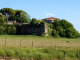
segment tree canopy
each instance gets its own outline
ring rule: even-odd
[[[1,14],[0,15],[0,23],[5,23],[6,21],[5,15]]]
[[[56,30],[56,32],[58,32],[58,35],[62,37],[67,37],[67,38],[75,38],[75,37],[79,37],[80,36],[80,33],[77,31],[76,30],[71,23],[64,19],[62,19],[63,20],[57,21],[57,20],[54,20],[54,22],[50,24],[47,25],[53,30],[52,32],[52,36],[54,36],[54,38],[57,33],[55,33],[55,30]],[[54,30],[54,29],[56,29]]]
[[[26,13],[22,12],[21,12],[19,16],[18,16],[16,21],[20,23],[29,23],[29,19]]]
[[[18,17],[22,11],[23,12],[26,14],[27,14],[25,11],[21,10],[15,10],[15,16]]]
[[[0,10],[0,12],[6,16],[8,15],[11,16],[15,14],[15,11],[13,9],[9,8],[4,8]]]
[[[15,13],[15,11],[13,9],[9,8],[4,8],[0,10],[0,12],[6,16],[7,20],[8,23],[8,19],[9,17],[14,15]]]
[[[73,25],[64,19],[63,18],[60,22],[60,27],[61,25],[63,29],[68,29],[69,27],[73,27]]]
[[[32,20],[28,18],[30,18],[30,17],[25,11],[21,10],[14,10],[11,8],[3,8],[0,10],[0,14],[1,13],[6,16],[4,17],[7,18],[7,23],[8,21],[8,20],[12,21],[16,21],[15,20],[19,23],[28,23]]]

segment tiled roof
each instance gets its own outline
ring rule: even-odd
[[[47,19],[58,19],[60,18],[50,17],[48,18],[44,18]],[[42,20],[44,20],[43,18]]]
[[[45,18],[48,19],[58,19],[60,18],[49,17],[50,18]]]

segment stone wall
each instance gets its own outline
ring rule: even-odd
[[[30,24],[24,24],[22,25],[17,27],[17,34],[22,35],[29,35],[27,34],[36,35],[40,35],[44,33],[47,33],[47,25],[45,24],[41,26],[34,27],[29,25]]]

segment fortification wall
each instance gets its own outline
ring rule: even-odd
[[[29,25],[30,24],[24,24],[22,25],[17,27],[17,33],[22,35],[26,35],[30,34],[35,35],[40,35],[44,33],[47,33],[47,25],[45,24],[41,26],[34,27]]]

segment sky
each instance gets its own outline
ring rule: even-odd
[[[80,33],[80,26],[79,28],[80,24],[80,0],[0,0],[0,9],[5,8],[11,8],[15,10],[16,10],[16,9],[25,11],[26,13],[30,15],[31,19],[34,18],[38,19],[42,19],[50,17],[56,17],[54,18],[64,19],[68,21],[73,24],[74,28]]]

